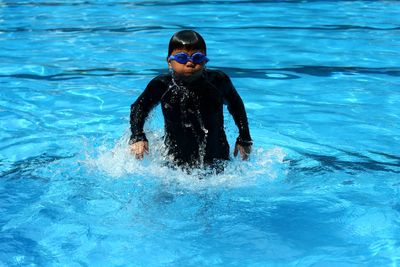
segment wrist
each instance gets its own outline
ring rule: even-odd
[[[245,146],[252,146],[253,144],[252,140],[244,140],[240,137],[239,136],[236,140],[236,144],[238,145]]]
[[[144,133],[140,133],[142,134],[133,135],[131,136],[129,141],[128,144],[131,145],[140,141],[143,141],[148,142],[148,141]]]

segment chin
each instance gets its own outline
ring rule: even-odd
[[[185,76],[190,76],[195,75],[193,76],[200,75],[202,72],[202,70],[198,71],[195,71],[184,73]]]

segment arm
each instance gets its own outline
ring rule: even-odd
[[[227,105],[229,111],[232,116],[239,131],[239,135],[237,138],[234,151],[234,156],[236,157],[239,151],[243,160],[247,159],[251,151],[252,141],[249,129],[247,116],[243,102],[241,98],[236,90],[233,85],[230,79],[226,74],[222,73],[224,99]]]
[[[132,151],[138,159],[144,158],[143,157],[144,152],[148,152],[148,144],[146,136],[143,130],[144,125],[145,121],[149,114],[152,109],[158,104],[160,100],[165,87],[165,85],[158,76],[149,83],[144,91],[131,106],[130,121],[131,135],[129,143]]]

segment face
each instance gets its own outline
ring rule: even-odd
[[[177,62],[177,61],[168,59],[167,57],[167,61],[170,69],[171,67],[177,75],[181,75],[187,77],[201,73],[204,68],[205,62],[204,62],[200,64],[196,64],[189,60],[187,63],[183,64]],[[201,50],[192,50],[180,49],[176,49],[172,51],[171,55],[174,55],[181,52],[187,53],[190,56],[197,52],[205,53]]]

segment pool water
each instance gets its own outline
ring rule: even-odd
[[[397,1],[164,1],[0,0],[0,266],[321,266],[400,266],[400,16],[400,6]],[[167,71],[166,58],[168,40],[174,32],[185,28],[196,29],[206,39],[210,61],[207,68],[223,70],[228,74],[245,102],[254,144],[250,161],[231,160],[223,174],[204,173],[200,171],[189,174],[164,167],[159,153],[162,149],[163,121],[159,106],[151,115],[146,124],[151,154],[143,161],[137,162],[128,152],[130,105],[154,76]],[[231,150],[237,131],[231,116],[226,112],[225,124]]]

